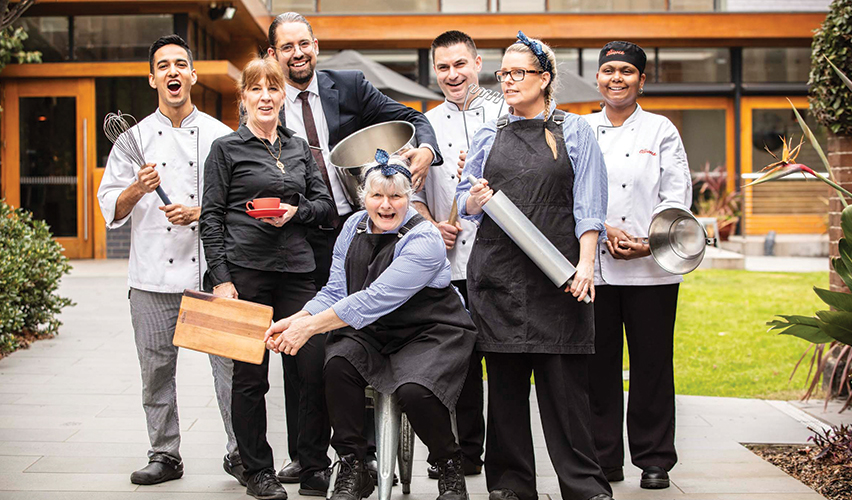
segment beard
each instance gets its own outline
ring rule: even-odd
[[[315,63],[308,61],[308,63],[305,67],[298,69],[292,67],[288,67],[288,79],[293,82],[297,84],[303,84],[308,82],[312,79],[315,67]]]

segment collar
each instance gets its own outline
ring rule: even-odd
[[[292,86],[288,83],[285,83],[285,91],[286,99],[295,105],[299,95],[302,91]],[[316,71],[308,86],[305,90],[319,97],[319,88],[317,79]]]
[[[628,117],[622,125],[623,126],[630,124],[634,121],[638,120],[640,115],[643,111],[640,105],[636,102],[636,108],[632,114]],[[601,111],[603,121],[603,125],[608,127],[615,128],[612,124],[607,115],[604,107]]]
[[[461,113],[462,111],[458,104],[452,102],[445,98],[444,105],[447,109],[447,110],[452,112]],[[468,112],[484,108],[484,105],[480,104],[476,106],[468,108]]]
[[[242,142],[245,143],[252,139],[261,140],[257,138],[245,124],[241,124],[236,132],[238,136],[242,139]],[[279,138],[286,142],[289,138],[293,136],[293,131],[279,124],[277,127],[277,131]]]
[[[193,105],[192,111],[182,120],[180,124],[180,128],[193,126],[194,121],[198,118],[200,112],[198,111],[197,107]],[[168,126],[169,128],[173,128],[171,120],[157,107],[154,115],[157,121],[164,125]]]

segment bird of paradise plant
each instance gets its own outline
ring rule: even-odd
[[[849,395],[841,409],[843,411],[852,405],[852,380],[849,373],[852,368],[852,293],[836,292],[814,287],[815,294],[831,309],[819,311],[812,317],[793,315],[777,315],[780,319],[767,322],[770,331],[801,338],[811,343],[794,367],[792,377],[813,347],[808,376],[810,382],[803,400],[812,396],[831,358],[828,354],[836,350],[836,362],[828,377],[826,402],[840,394],[846,389]],[[852,208],[848,204],[846,197],[852,198],[852,193],[836,183],[832,177],[830,165],[823,151],[812,132],[791,102],[791,106],[804,133],[803,138],[795,148],[783,138],[782,157],[762,170],[766,173],[746,187],[778,179],[797,173],[814,177],[835,189],[844,207],[841,213],[841,228],[844,236],[838,241],[839,257],[830,260],[832,267],[848,288],[852,291]],[[824,164],[828,173],[827,177],[802,164],[795,163],[803,142],[805,136]],[[852,91],[852,81],[826,58],[846,86]]]

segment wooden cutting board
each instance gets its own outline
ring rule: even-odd
[[[266,349],[263,338],[272,321],[273,309],[268,306],[241,300],[218,297],[208,293],[190,290],[185,290],[181,303],[173,344],[177,346],[255,364],[261,364]]]

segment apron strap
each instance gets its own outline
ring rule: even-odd
[[[418,213],[418,214],[414,215],[411,219],[400,228],[398,232],[398,238],[402,239],[401,238],[409,231],[419,224],[425,221],[424,217]]]
[[[367,222],[369,218],[369,214],[365,213],[357,225],[356,232],[359,233],[363,233],[366,231],[367,227]]]
[[[558,125],[562,125],[562,124],[565,120],[567,116],[566,112],[562,110],[556,109],[552,115],[552,120]]]
[[[505,114],[499,118],[496,123],[497,128],[500,129],[504,128],[509,122],[509,114]]]

